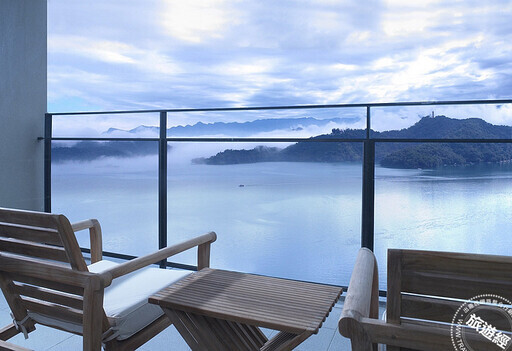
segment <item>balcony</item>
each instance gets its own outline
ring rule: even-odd
[[[434,197],[448,190],[464,194],[482,184],[493,183],[480,189],[492,206],[510,191],[510,168],[508,163],[466,166],[473,170],[466,175],[462,167],[442,167],[435,170],[398,170],[379,166],[381,145],[511,145],[512,135],[492,137],[487,136],[451,137],[437,131],[427,137],[415,136],[404,137],[392,132],[381,132],[371,127],[379,117],[377,109],[431,106],[441,109],[445,106],[477,105],[481,106],[511,104],[512,100],[420,102],[379,104],[365,104],[142,111],[128,111],[45,114],[45,149],[45,210],[65,213],[73,221],[98,216],[104,227],[105,255],[114,260],[130,259],[181,240],[199,231],[216,230],[220,238],[212,250],[212,267],[338,285],[346,287],[358,247],[367,247],[375,251],[381,263],[380,282],[386,282],[385,253],[388,247],[396,247],[386,229],[389,220],[400,233],[409,230],[420,232],[421,238],[405,242],[397,247],[499,254],[506,254],[510,246],[504,242],[501,246],[484,245],[478,241],[479,235],[466,237],[467,243],[450,240],[441,243],[436,239],[444,217],[434,209],[438,206],[459,222],[446,224],[457,238],[463,240],[468,233],[468,209],[478,216],[489,209],[459,208],[451,197],[449,208]],[[168,131],[175,113],[230,113],[312,111],[324,115],[362,108],[364,126],[352,137],[335,130],[328,137],[252,136],[171,136]],[[359,159],[348,162],[288,162],[281,159],[258,163],[258,168],[239,162],[224,169],[222,165],[191,164],[189,155],[185,166],[178,160],[176,144],[194,148],[199,145],[214,145],[220,149],[242,148],[248,146],[261,147],[301,145],[301,153],[308,154],[309,150],[339,150],[340,145],[355,145],[360,151]],[[55,124],[74,118],[104,116],[127,118],[149,114],[158,116],[158,136],[95,136],[91,137],[54,135]],[[153,149],[140,168],[128,159],[122,162],[107,161],[57,162],[64,149],[83,143],[128,143],[151,144]],[[335,307],[318,334],[299,346],[298,350],[333,350],[350,349],[350,341],[339,334],[337,324],[343,304],[343,299]],[[29,348],[55,350],[81,348],[81,337],[42,327],[25,342],[20,334],[11,341]],[[414,183],[427,184],[428,192],[419,194],[420,199],[407,199],[415,211],[422,205],[426,212],[411,220],[404,205],[397,203],[397,184],[407,184],[412,179]],[[312,209],[307,206],[292,207],[300,191],[307,201],[312,201],[325,212],[344,218],[344,226],[334,227],[318,217],[303,220]],[[170,327],[140,349],[159,350],[172,343],[177,349],[189,349],[174,327]],[[282,223],[261,216],[264,211],[256,215],[260,221],[250,220],[256,214],[252,207],[270,206],[281,217]],[[190,257],[181,255],[175,260],[161,264],[176,269],[196,269]],[[148,228],[142,246],[129,245],[142,233],[136,222]],[[489,212],[490,221],[499,227],[501,222],[492,216],[502,217],[501,209],[492,207],[496,212]],[[6,325],[10,320],[6,303],[2,300],[3,321]],[[381,313],[385,306],[386,285],[381,283]],[[425,187],[412,186],[409,196],[417,196]],[[313,182],[324,185],[309,188],[299,185]],[[249,233],[249,240],[238,237],[237,231]],[[389,213],[389,205],[401,209],[396,213]],[[81,243],[86,256],[89,250],[84,239]],[[186,200],[194,192],[205,196]],[[260,199],[255,197],[255,191],[265,193]],[[221,217],[234,217],[224,224]],[[445,121],[446,117],[433,117],[433,120]],[[269,244],[258,243],[258,235]],[[239,207],[248,199],[253,200],[246,206]],[[327,239],[314,237],[322,232]],[[120,204],[126,205],[122,211],[117,210]],[[267,337],[276,331],[266,330]],[[401,221],[406,228],[396,226]],[[233,223],[242,223],[233,229]]]

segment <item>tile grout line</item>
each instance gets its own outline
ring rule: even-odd
[[[329,351],[333,342],[335,335],[335,331],[332,335],[332,336],[326,351]]]
[[[51,349],[61,344],[66,341],[70,340],[70,339],[75,337],[77,335],[72,335],[67,338],[63,340],[62,340],[56,344],[55,344],[50,347],[44,350],[51,351]]]

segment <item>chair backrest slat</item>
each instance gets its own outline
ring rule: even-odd
[[[56,229],[40,227],[28,226],[19,224],[0,222],[0,237],[20,239],[40,243],[44,243],[62,246],[62,241],[58,232]]]
[[[443,299],[433,297],[419,296],[412,296],[404,294],[402,297],[402,317],[446,323],[452,323],[457,310],[462,306],[462,301]],[[502,316],[498,314],[486,314],[486,322],[496,325],[501,322]]]
[[[57,319],[63,321],[65,321],[76,324],[82,324],[83,320],[83,311],[44,301],[27,297],[22,299],[22,300],[27,309],[33,312]]]
[[[83,297],[80,295],[74,295],[67,293],[62,292],[55,290],[48,289],[25,284],[15,283],[15,290],[20,296],[24,296],[31,297],[35,299],[41,299],[46,301],[80,310],[83,309]]]
[[[481,294],[484,292],[504,296],[509,295],[512,282],[512,277],[507,278],[503,276],[501,279],[493,278],[477,278],[471,275],[462,275],[458,273],[450,272],[416,272],[405,269],[402,273],[402,292],[414,293],[419,294],[462,299],[466,300]]]
[[[471,280],[479,280],[483,278],[491,280],[495,279],[499,280],[510,273],[510,269],[512,262],[512,257],[506,256],[460,253],[411,250],[400,250],[402,258],[402,270],[406,273],[417,273],[421,274],[428,273],[444,273],[456,275]]]
[[[451,323],[454,316],[457,310],[461,305],[461,302],[453,300],[441,299],[423,296],[415,296],[404,294],[401,297],[401,303],[402,317],[406,317],[426,320],[430,320],[442,322]]]
[[[9,238],[5,239],[0,237],[0,251],[8,252],[23,255],[46,259],[50,260],[54,260],[64,262],[69,262],[69,259],[64,248],[56,246],[52,246],[43,244],[39,244],[31,242]]]
[[[444,252],[409,250],[400,250],[402,278],[401,291],[405,292],[463,299],[469,299],[484,292],[500,295],[508,295],[512,282],[512,257],[488,255]]]
[[[47,213],[31,211],[0,208],[0,222],[12,223],[21,224],[26,226],[30,226],[48,228],[55,228],[57,223],[55,217]]]
[[[19,274],[13,275],[10,274],[9,277],[12,281],[23,283],[46,288],[63,292],[76,295],[83,295],[84,288],[74,285],[63,284],[63,283],[24,275]]]

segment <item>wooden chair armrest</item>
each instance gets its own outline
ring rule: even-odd
[[[388,345],[389,350],[391,345],[399,349],[428,351],[449,350],[453,350],[453,344],[451,338],[451,325],[449,324],[425,321],[407,320],[400,324],[396,324],[371,318],[363,318],[361,322],[370,339],[378,343]],[[490,341],[481,337],[477,331],[470,327],[463,325],[465,340],[471,343],[475,350],[488,350]]]
[[[102,233],[100,223],[95,219],[86,220],[74,223],[71,225],[74,232],[77,232],[82,230],[89,229],[90,238],[91,256],[91,264],[102,260]]]
[[[209,266],[209,259],[210,245],[215,241],[217,237],[215,232],[211,232],[191,239],[159,250],[153,253],[125,262],[101,273],[103,275],[109,275],[113,279],[132,272],[139,269],[155,263],[194,247],[198,246],[198,269],[204,268]]]
[[[372,252],[366,248],[361,248],[359,251],[349,285],[342,312],[339,322],[339,330],[342,335],[349,338],[353,338],[354,336],[363,332],[361,321],[364,318],[378,318],[378,272],[376,259]]]

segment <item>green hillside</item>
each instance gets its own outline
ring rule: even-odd
[[[488,162],[493,163],[510,161],[512,157],[512,143],[496,144],[474,143],[465,144],[459,143],[386,143],[376,143],[376,159],[383,167],[400,168],[433,168],[449,165],[463,165]],[[260,146],[251,150],[226,150],[208,158],[193,160],[197,163],[216,164],[228,164],[283,161],[292,162],[333,162],[356,161],[362,160],[362,142],[327,142],[326,139],[340,138],[347,139],[364,138],[366,131],[361,129],[333,129],[331,134],[320,135],[312,138],[306,142],[299,142],[283,149],[269,148]],[[512,139],[512,127],[492,125],[479,118],[459,119],[454,119],[443,116],[432,117],[425,117],[409,128],[382,132],[371,131],[371,137],[375,139],[385,138],[390,139],[426,139],[430,138],[439,139]]]

